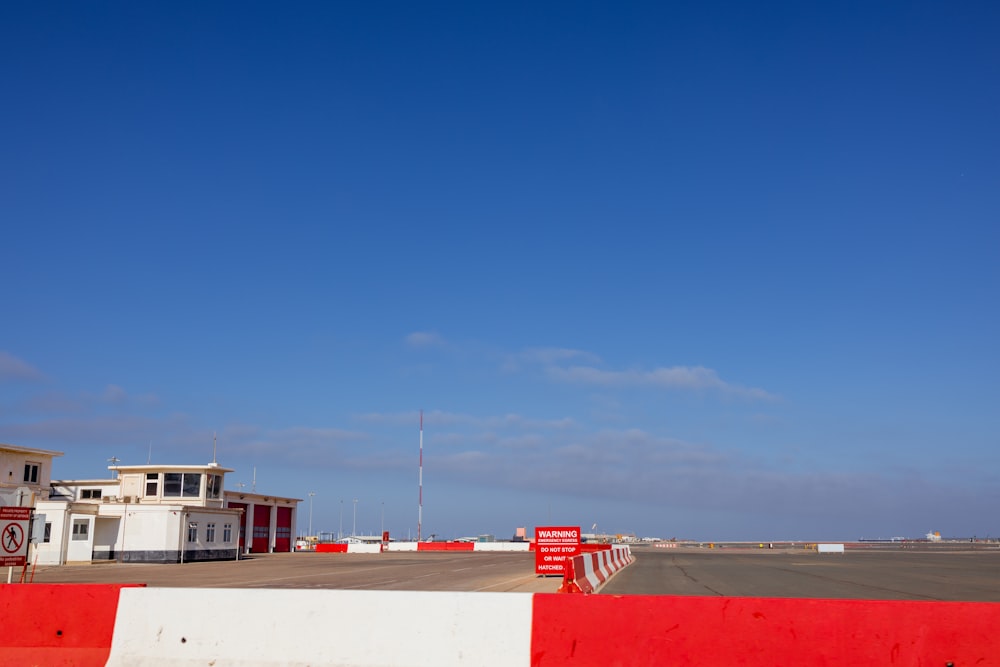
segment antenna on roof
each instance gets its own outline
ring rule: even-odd
[[[423,466],[422,462],[423,454],[423,412],[420,408],[419,452],[419,462],[418,485],[419,490],[418,499],[418,514],[417,537],[417,541],[421,542],[422,518],[422,470]]]
[[[106,460],[110,463],[111,463],[111,467],[115,467],[120,460],[120,459],[115,456],[113,456],[110,458]],[[118,477],[118,472],[119,471],[115,470],[116,478]]]
[[[217,458],[216,454],[217,450],[217,437],[216,432],[213,431],[213,455],[212,464],[217,466]]]
[[[151,462],[151,458],[152,442],[150,439],[149,445],[147,461],[148,466]]]
[[[253,477],[252,482],[251,493],[255,493],[256,483],[256,466],[254,466],[253,469]]]

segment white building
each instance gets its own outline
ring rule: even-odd
[[[36,500],[48,499],[53,458],[63,456],[62,452],[23,447],[0,443],[0,506],[33,506]]]
[[[127,562],[180,563],[193,561],[237,559],[240,554],[291,550],[291,534],[299,499],[252,493],[227,492],[223,491],[225,474],[233,471],[213,463],[202,465],[161,465],[109,466],[117,478],[108,480],[53,480],[48,498],[35,502],[36,513],[45,515],[44,537],[35,544],[37,563],[49,565],[100,560]],[[246,540],[247,526],[252,527],[251,540]]]

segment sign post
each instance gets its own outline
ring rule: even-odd
[[[28,529],[32,508],[28,507],[14,507],[2,506],[0,510],[0,566],[14,567],[26,565],[28,546]]]
[[[536,575],[553,575],[564,576],[567,560],[581,554],[581,532],[579,526],[559,526],[555,527],[536,527],[535,536]]]

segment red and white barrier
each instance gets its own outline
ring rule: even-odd
[[[385,551],[394,552],[437,551],[464,551],[487,552],[528,552],[532,545],[526,542],[421,542],[409,541],[411,542],[391,542],[386,545]],[[320,551],[332,551],[329,549],[316,549]],[[316,547],[324,546],[321,544]]]
[[[563,584],[558,592],[567,593],[594,593],[616,573],[633,562],[629,546],[615,545],[610,548],[589,553],[584,553],[569,560],[565,571]]]
[[[35,665],[91,667],[213,665],[217,667],[325,664],[352,667],[391,665],[402,667],[594,667],[684,664],[771,667],[775,665],[997,665],[1000,661],[1000,603],[708,597],[568,595],[517,593],[402,592],[328,590],[131,588],[114,585],[0,585],[0,667]]]
[[[381,553],[384,546],[380,543],[320,543],[316,545],[315,551],[321,553]]]

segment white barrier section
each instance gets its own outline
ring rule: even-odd
[[[819,553],[845,553],[845,545],[841,543],[842,544],[817,544],[817,549]]]
[[[387,547],[387,551],[412,551],[414,552],[418,550],[417,542],[390,542]]]
[[[501,551],[504,552],[526,552],[530,550],[528,542],[491,542],[493,543],[485,542],[482,543],[478,542],[474,544],[474,551],[495,552]]]
[[[369,543],[356,544],[356,543],[347,544],[347,553],[382,553],[382,547],[381,543],[377,543],[373,544]]]
[[[301,667],[305,665],[431,667],[471,666],[502,667],[531,664],[532,593],[485,593],[238,589],[126,588],[121,593],[108,667],[203,665],[219,667],[282,665]]]

